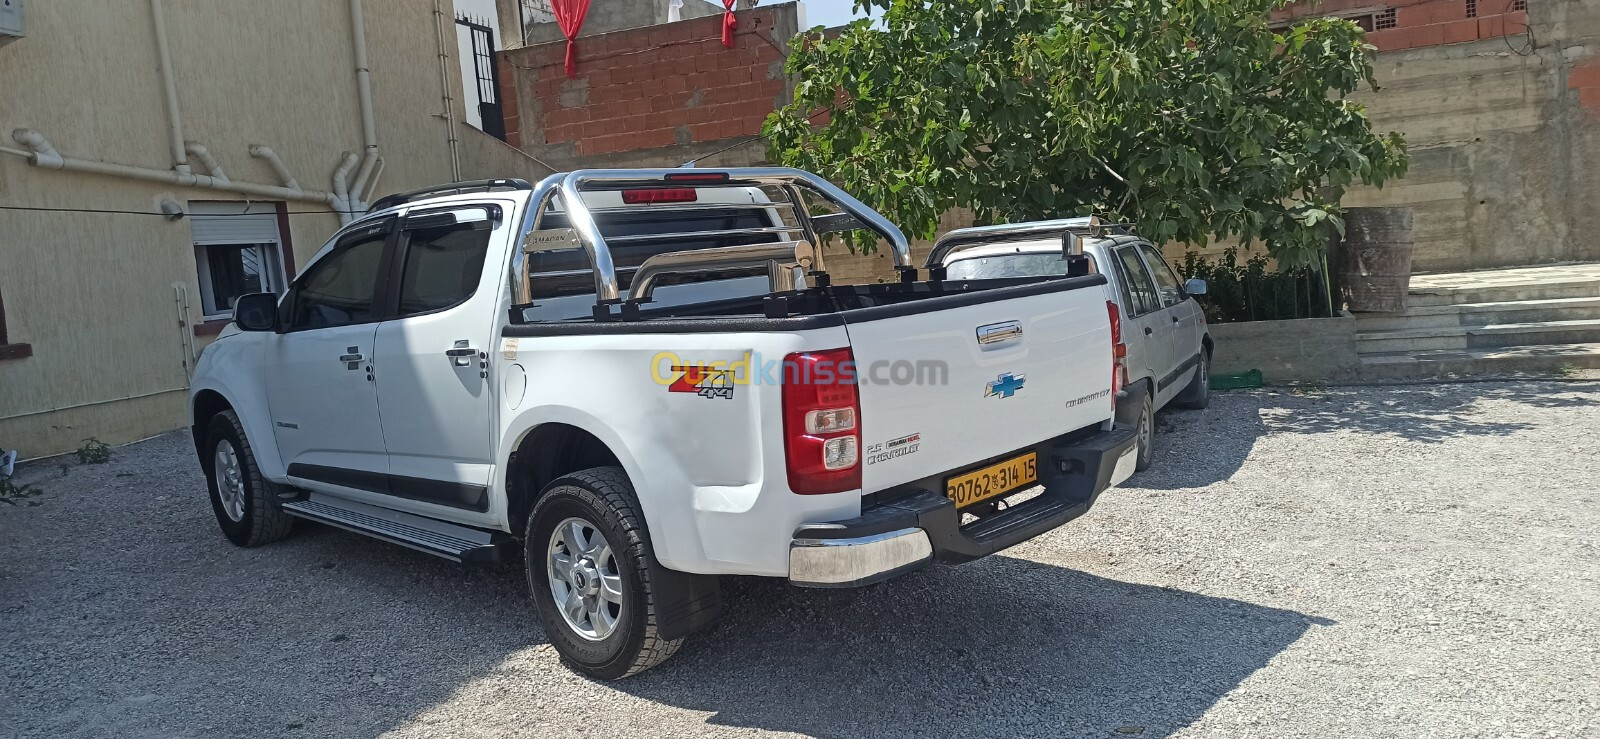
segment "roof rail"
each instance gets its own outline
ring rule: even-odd
[[[924,266],[928,269],[940,268],[950,255],[974,247],[1009,241],[1042,239],[1062,235],[1064,256],[1074,256],[1081,253],[1081,244],[1068,235],[1100,237],[1109,233],[1124,234],[1129,233],[1128,224],[1102,222],[1097,216],[1070,218],[954,229],[939,237],[931,249]]]
[[[386,196],[378,200],[369,209],[375,211],[397,206],[420,198],[450,194],[458,194],[473,191],[486,191],[499,189],[532,190],[534,186],[526,180],[517,178],[498,178],[450,183]]]

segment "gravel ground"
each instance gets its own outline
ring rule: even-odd
[[[187,436],[177,433],[118,450],[109,465],[76,467],[37,463],[19,474],[44,494],[0,509],[0,736],[621,737],[787,734],[822,736],[1594,737],[1600,734],[1600,461],[1600,383],[1517,382],[1218,394],[1208,411],[1163,414],[1156,467],[1104,496],[1089,516],[1001,555],[958,567],[939,566],[863,591],[806,591],[752,578],[727,582],[727,618],[659,669],[615,685],[588,681],[562,668],[532,616],[517,569],[470,569],[331,529],[308,526],[289,541],[249,551],[232,547],[217,532]]]

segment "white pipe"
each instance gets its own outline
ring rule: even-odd
[[[447,126],[447,140],[450,154],[452,178],[453,183],[462,180],[459,159],[458,142],[454,112],[454,99],[452,93],[453,89],[449,72],[449,57],[446,46],[443,22],[444,14],[441,8],[441,0],[434,0],[434,10],[442,92],[444,107],[444,116]]]
[[[170,170],[163,170],[86,160],[63,156],[38,132],[28,129],[16,129],[11,137],[30,151],[29,162],[33,166],[49,169],[82,172],[149,181],[182,186],[204,188],[269,198],[320,203],[337,207],[335,196],[330,192],[295,190],[283,187],[233,181],[210,176]]]
[[[380,156],[364,191],[357,194],[358,199],[363,203],[368,203],[372,202],[372,197],[382,174],[386,162],[384,158]]]
[[[185,149],[187,153],[201,163],[210,177],[225,183],[230,181],[218,163],[205,146],[196,142],[186,142]]]
[[[349,173],[354,167],[358,159],[357,155],[348,151],[342,153],[341,163],[336,169],[333,175],[333,189],[335,200],[335,207],[338,211],[342,226],[348,224],[354,216],[348,184]]]
[[[174,169],[180,173],[187,174],[191,172],[186,155],[175,78],[172,65],[162,0],[150,0],[158,57],[158,68],[162,78],[165,102],[169,118],[169,128],[170,142],[174,164]]]
[[[249,154],[253,157],[265,160],[283,186],[292,190],[300,190],[301,186],[289,171],[286,165],[271,148],[263,145],[250,145]]]
[[[367,47],[362,0],[350,0],[350,9],[352,24],[352,42],[355,59],[358,98],[363,136],[364,151],[363,160],[352,189],[358,193],[362,190],[378,155],[378,148]]]

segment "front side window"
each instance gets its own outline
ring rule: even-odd
[[[1160,253],[1148,244],[1140,244],[1139,247],[1144,256],[1145,260],[1154,276],[1158,292],[1164,305],[1169,307],[1181,303],[1186,297],[1183,292],[1180,283]]]
[[[286,327],[290,330],[316,329],[361,323],[375,320],[378,314],[376,298],[382,258],[388,236],[387,227],[379,227],[345,237],[326,256],[315,262],[302,276],[290,297]]]
[[[1157,310],[1162,306],[1152,280],[1134,246],[1125,246],[1114,249],[1115,256],[1122,268],[1124,298],[1135,317]]]

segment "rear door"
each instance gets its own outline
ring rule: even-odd
[[[400,225],[390,282],[390,317],[377,328],[375,343],[375,377],[390,471],[391,495],[425,505],[482,513],[487,511],[494,453],[492,385],[486,353],[493,345],[505,277],[499,269],[485,270],[485,263],[504,264],[508,242],[501,204],[455,204],[408,212]]]
[[[1136,243],[1126,242],[1107,249],[1118,271],[1123,295],[1123,338],[1128,347],[1127,363],[1131,382],[1148,377],[1154,390],[1160,379],[1172,371],[1177,363],[1171,321],[1154,280],[1140,254]],[[1157,408],[1161,402],[1161,392],[1156,390]]]
[[[906,305],[907,314],[847,324],[859,385],[863,455],[863,490],[869,492],[969,466],[1110,418],[1115,400],[1110,395],[1111,350],[1109,321],[1102,287],[1082,284],[1073,288],[1006,299],[998,298],[939,310],[948,299],[931,299]]]

